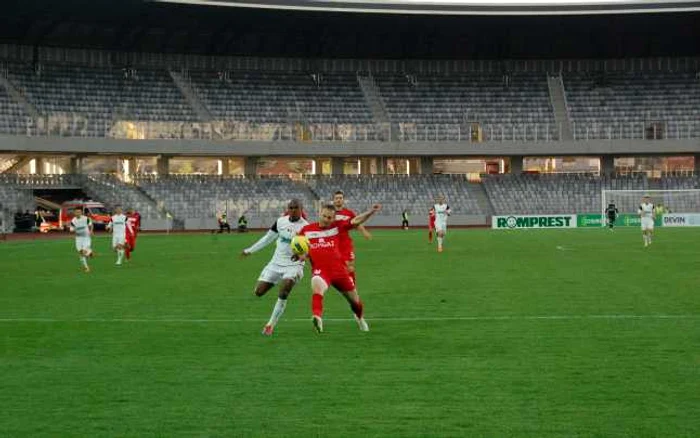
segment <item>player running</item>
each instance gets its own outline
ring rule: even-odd
[[[127,210],[126,217],[127,217],[126,228],[126,240],[125,251],[126,259],[130,261],[131,254],[135,249],[138,233],[140,229],[140,214],[131,208]]]
[[[432,244],[433,240],[433,235],[435,227],[435,211],[434,206],[430,208],[428,216],[428,227],[429,231],[428,235],[429,243]]]
[[[272,258],[260,274],[255,290],[255,296],[262,297],[275,285],[280,283],[278,298],[268,322],[264,327],[262,333],[267,336],[272,335],[275,327],[285,309],[287,301],[293,287],[303,276],[304,261],[292,260],[293,255],[290,244],[292,239],[308,223],[302,216],[302,203],[297,199],[292,199],[288,205],[287,214],[277,219],[264,236],[251,246],[242,251],[242,256],[245,257],[260,250],[276,240],[276,248]]]
[[[608,228],[612,231],[613,231],[616,219],[618,214],[618,210],[614,201],[611,201],[608,205],[605,211],[606,212],[607,222]]]
[[[646,195],[643,198],[638,210],[641,220],[641,226],[644,244],[647,248],[652,242],[654,227],[654,223],[655,207],[651,200],[650,196]]]
[[[352,238],[349,233],[342,233],[340,240],[340,249],[343,259],[354,282],[356,282],[355,259],[354,246]],[[348,220],[352,220],[357,214],[352,210],[345,207],[344,194],[343,190],[339,190],[334,193],[333,204],[336,211],[335,216],[335,220],[339,221]],[[370,240],[372,237],[365,227],[361,225],[357,226],[357,228],[363,235],[366,239]]]
[[[437,252],[443,252],[443,243],[447,228],[447,217],[451,214],[451,210],[448,204],[446,204],[446,200],[443,195],[439,195],[436,200],[436,203],[433,207],[435,214],[435,231],[437,235],[437,241],[438,245]]]
[[[361,331],[369,331],[369,327],[363,316],[363,304],[357,292],[354,280],[347,268],[346,260],[342,252],[341,240],[343,235],[367,221],[372,215],[381,210],[381,205],[375,204],[371,209],[348,220],[335,220],[336,208],[334,204],[326,204],[321,209],[319,221],[305,226],[299,234],[305,235],[309,241],[309,253],[307,257],[311,259],[312,269],[311,285],[312,289],[312,302],[313,324],[318,333],[323,333],[323,299],[326,291],[331,285],[342,294],[349,303],[359,327]]]
[[[76,207],[74,210],[74,216],[70,222],[70,231],[75,233],[76,237],[76,250],[78,251],[83,268],[86,273],[90,273],[90,268],[87,262],[87,257],[93,257],[94,254],[91,248],[91,236],[93,233],[93,225],[92,220],[88,217],[83,215],[83,211],[82,207]]]
[[[112,247],[117,253],[117,260],[115,264],[119,267],[121,265],[124,257],[126,244],[126,239],[127,217],[123,214],[121,206],[117,206],[115,209],[115,214],[111,217],[109,222],[106,227],[108,231],[111,230],[112,234]]]

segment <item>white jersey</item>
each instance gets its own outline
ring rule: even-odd
[[[109,225],[112,230],[114,236],[126,236],[127,217],[123,214],[119,214],[111,216],[111,221]]]
[[[81,238],[90,237],[90,226],[93,224],[90,218],[86,216],[79,217],[81,218],[74,217],[70,223],[74,230],[76,238]]]
[[[273,240],[276,240],[276,248],[270,263],[279,266],[303,266],[304,262],[296,261],[292,261],[293,253],[291,247],[291,241],[293,237],[297,235],[302,228],[309,224],[305,219],[300,217],[297,221],[291,221],[288,214],[277,219],[270,228],[265,236],[253,245],[244,251],[248,253],[252,253],[261,249]]]
[[[653,203],[641,203],[638,210],[641,218],[644,219],[653,219],[654,215],[654,209],[655,207]]]
[[[447,218],[451,212],[449,205],[445,204],[435,204],[433,207],[435,214],[435,220],[436,224],[438,223],[446,225],[447,221]]]

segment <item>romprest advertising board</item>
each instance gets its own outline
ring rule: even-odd
[[[539,229],[544,228],[548,229],[561,228],[574,228],[577,226],[576,215],[511,215],[507,216],[492,216],[492,229]]]

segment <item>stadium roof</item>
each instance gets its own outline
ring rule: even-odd
[[[135,0],[5,0],[0,18],[0,42],[36,46],[96,48],[123,51],[290,57],[419,59],[609,58],[700,55],[700,12],[626,15],[561,16],[446,16],[383,14],[363,14],[187,5]]]
[[[241,7],[275,9],[373,13],[425,14],[436,15],[555,15],[637,13],[684,12],[700,10],[700,1],[692,0],[661,0],[657,1],[641,0],[163,0],[153,0],[159,2],[198,5]]]

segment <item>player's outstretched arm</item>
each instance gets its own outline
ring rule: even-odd
[[[245,257],[260,250],[276,240],[279,234],[271,229],[270,228],[264,236],[257,241],[251,246],[245,249],[241,252],[241,256]]]
[[[351,224],[355,226],[359,226],[366,222],[369,218],[379,211],[381,210],[381,204],[374,204],[371,209],[364,212],[356,216],[351,220]]]
[[[370,240],[372,239],[372,235],[371,234],[363,225],[359,225],[357,228],[366,240]]]

